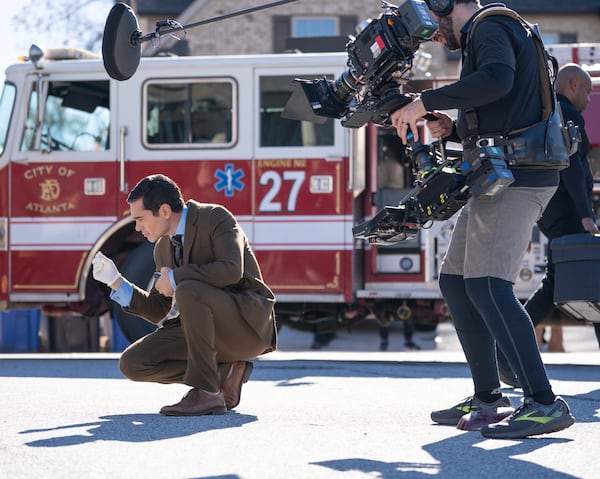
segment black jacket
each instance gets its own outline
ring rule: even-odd
[[[421,98],[427,111],[458,109],[458,116],[454,133],[449,139],[456,141],[472,135],[501,135],[533,125],[542,119],[542,104],[539,80],[540,76],[538,56],[535,41],[520,23],[504,15],[492,15],[481,20],[474,31],[468,46],[466,40],[474,20],[488,5],[474,14],[461,30],[461,42],[463,59],[459,81],[437,89],[422,92]],[[550,170],[530,170],[520,169],[512,172],[515,180],[511,186],[539,187],[554,186],[558,183],[558,172]],[[472,129],[472,117],[476,118],[477,130]]]
[[[560,183],[557,191],[547,206],[538,224],[541,231],[549,238],[556,238],[564,235],[581,233],[585,232],[580,220],[585,217],[594,217],[592,202],[593,177],[587,157],[590,147],[589,140],[585,130],[585,122],[583,116],[576,109],[567,98],[561,95],[557,95],[560,103],[563,115],[565,121],[571,120],[578,126],[581,133],[582,140],[576,153],[570,157],[570,166],[560,172]]]
[[[462,60],[460,77],[457,82],[434,90],[423,91],[421,98],[428,111],[458,109],[458,116],[456,130],[458,138],[462,139],[470,135],[506,135],[510,132],[535,124],[542,119],[542,109],[539,79],[539,65],[535,41],[519,23],[513,19],[502,15],[493,15],[481,20],[473,33],[468,46],[465,41],[474,20],[486,7],[474,14],[461,30]],[[468,113],[473,108],[477,117],[477,132],[470,129],[467,119]]]

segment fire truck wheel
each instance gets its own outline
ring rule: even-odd
[[[145,242],[135,247],[127,257],[120,268],[123,276],[132,282],[142,287],[150,286],[154,270],[153,251],[154,245],[149,242]],[[133,342],[155,330],[156,326],[141,318],[126,312],[119,306],[113,302],[112,313],[114,318],[117,322],[128,341]]]

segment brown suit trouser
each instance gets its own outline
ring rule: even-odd
[[[131,380],[164,383],[181,383],[208,391],[215,392],[219,390],[229,371],[232,362],[252,359],[264,352],[267,346],[241,316],[238,307],[230,295],[225,291],[200,281],[186,280],[178,284],[176,292],[176,303],[180,314],[179,318],[165,321],[161,327],[130,345],[123,353],[120,359],[120,368],[123,374]]]

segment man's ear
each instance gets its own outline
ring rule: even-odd
[[[164,203],[159,207],[159,215],[164,218],[169,219],[172,214],[172,210],[170,206],[168,204]]]
[[[573,92],[577,91],[579,80],[578,78],[572,78],[569,83],[570,88]]]

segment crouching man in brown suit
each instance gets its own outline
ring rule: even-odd
[[[242,384],[248,380],[252,370],[251,360],[261,354],[275,350],[277,340],[274,313],[275,296],[263,281],[259,265],[244,233],[232,214],[221,205],[201,203],[191,200],[184,202],[178,185],[166,176],[158,174],[145,177],[131,191],[127,200],[138,231],[149,241],[155,243],[154,254],[157,278],[150,293],[122,277],[112,260],[100,253],[93,259],[93,275],[95,279],[108,285],[112,290],[110,297],[128,311],[160,326],[156,330],[130,345],[123,353],[120,360],[121,372],[131,380],[164,383],[182,383],[193,387],[178,404],[163,407],[160,412],[166,415],[192,415],[221,414],[239,405]]]

